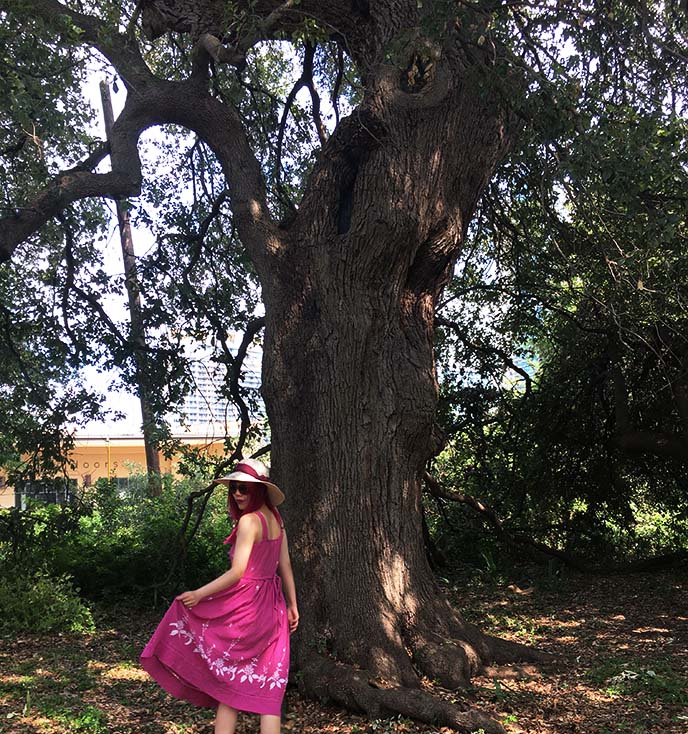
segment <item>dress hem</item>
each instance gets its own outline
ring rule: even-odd
[[[140,662],[142,667],[163,689],[176,698],[181,699],[200,707],[214,709],[220,702],[239,711],[262,715],[270,715],[281,716],[282,700],[278,703],[266,701],[264,696],[253,696],[244,692],[234,692],[223,682],[221,691],[214,695],[196,688],[177,674],[173,669],[156,656],[141,655]],[[284,691],[280,689],[283,699]]]

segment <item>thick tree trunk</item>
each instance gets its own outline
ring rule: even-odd
[[[360,283],[310,294],[301,319],[288,304],[278,312],[291,316],[279,319],[280,334],[270,333],[266,340],[269,352],[267,378],[274,396],[268,397],[273,441],[273,461],[290,492],[289,519],[306,602],[304,635],[330,650],[338,660],[359,664],[388,679],[409,685],[416,678],[408,660],[400,654],[403,644],[400,614],[413,618],[433,595],[423,550],[418,479],[426,461],[438,446],[433,437],[434,388],[430,345],[409,349],[410,339],[428,341],[413,325],[403,325],[400,312],[392,325],[386,319],[390,306]]]
[[[486,637],[451,609],[433,579],[423,546],[421,484],[426,463],[442,446],[434,422],[437,394],[432,335],[435,300],[450,270],[477,198],[505,144],[498,116],[457,95],[457,104],[442,105],[442,110],[409,110],[382,121],[369,150],[360,141],[342,157],[337,139],[326,148],[316,190],[306,195],[304,207],[309,210],[308,225],[290,233],[289,256],[263,280],[266,320],[263,390],[271,426],[273,474],[288,493],[287,518],[296,565],[303,624],[295,643],[302,683],[307,690],[376,715],[383,711],[403,712],[409,706],[414,717],[441,721],[459,728],[498,731],[499,726],[483,717],[425,701],[422,691],[400,693],[400,687],[418,689],[423,674],[450,688],[462,687],[488,661],[533,657],[531,651]],[[462,175],[456,178],[457,158]]]
[[[487,661],[523,658],[525,652],[484,636],[450,608],[436,584],[426,559],[421,526],[421,480],[427,461],[441,446],[434,425],[436,389],[430,328],[433,313],[392,300],[389,289],[375,289],[360,279],[306,285],[296,278],[269,304],[265,345],[265,393],[272,433],[272,460],[278,482],[285,487],[289,499],[285,509],[296,568],[303,624],[295,643],[297,661],[306,690],[377,715],[386,710],[397,712],[406,695],[385,702],[381,689],[389,697],[399,686],[417,688],[422,674],[449,688],[462,687]],[[468,729],[491,726],[488,721],[455,711],[443,722]],[[406,714],[430,720],[447,713],[426,702]]]

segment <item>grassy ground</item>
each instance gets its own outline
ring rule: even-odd
[[[505,581],[474,583],[452,593],[469,618],[491,633],[537,646],[555,656],[552,662],[536,667],[493,669],[474,681],[473,689],[461,694],[461,699],[499,718],[510,733],[547,734],[688,734],[688,571],[610,578],[554,577],[534,582],[522,576],[516,584]],[[136,660],[158,617],[124,609],[98,617],[98,632],[89,635],[23,636],[17,639],[0,639],[0,734],[108,734],[196,734],[212,732],[212,713],[171,699],[144,675]],[[370,721],[323,704],[303,700],[290,689],[284,730],[299,733],[435,734],[449,731],[397,719]],[[238,734],[258,734],[257,718],[246,716]],[[431,680],[424,684],[446,698],[456,695],[436,688]]]

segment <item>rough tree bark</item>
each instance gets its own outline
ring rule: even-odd
[[[480,193],[511,143],[515,128],[484,82],[496,49],[482,48],[480,16],[448,23],[443,45],[430,38],[419,52],[409,47],[396,67],[383,60],[388,43],[419,23],[416,0],[389,0],[377,3],[310,0],[294,3],[260,2],[253,6],[258,18],[249,39],[230,39],[219,51],[217,2],[142,2],[143,22],[152,35],[168,29],[192,33],[199,42],[195,69],[187,81],[173,83],[151,75],[130,39],[113,33],[92,18],[68,11],[54,0],[32,0],[23,6],[46,17],[55,11],[68,12],[84,31],[83,39],[105,53],[129,88],[127,103],[113,130],[112,148],[121,164],[106,176],[81,169],[66,173],[0,230],[0,250],[6,258],[16,245],[76,197],[134,195],[141,181],[135,142],[143,129],[156,124],[175,123],[193,130],[213,148],[227,176],[235,224],[260,276],[266,310],[263,389],[271,426],[273,475],[289,497],[286,514],[297,571],[303,626],[294,643],[304,691],[374,714],[398,713],[467,730],[501,731],[490,717],[433,699],[419,688],[424,674],[451,688],[463,687],[485,663],[537,657],[533,651],[485,636],[450,607],[435,583],[422,546],[421,487],[426,463],[442,446],[434,421],[437,394],[432,335],[435,301],[450,274]],[[280,227],[268,213],[263,176],[235,111],[207,93],[208,48],[216,60],[235,59],[261,36],[298,26],[304,17],[317,21],[357,62],[366,91],[362,105],[338,126],[321,152],[295,217]]]
[[[281,266],[263,275],[266,318],[264,391],[273,437],[272,456],[277,478],[290,492],[288,514],[305,606],[298,647],[305,688],[374,713],[390,704],[350,669],[331,661],[364,667],[379,686],[417,686],[419,671],[453,689],[465,685],[485,662],[525,654],[484,636],[461,620],[439,593],[426,561],[421,528],[421,479],[427,462],[441,447],[434,421],[437,392],[433,358],[432,335],[435,301],[450,271],[480,191],[509,142],[504,116],[480,99],[477,91],[458,79],[430,100],[407,99],[385,70],[383,79],[370,82],[365,119],[352,118],[326,145],[295,224],[287,232]]]

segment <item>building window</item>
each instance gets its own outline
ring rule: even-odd
[[[46,503],[63,505],[69,503],[76,495],[77,484],[75,479],[62,479],[18,480],[15,484],[15,507],[25,509],[30,501],[37,501]]]

